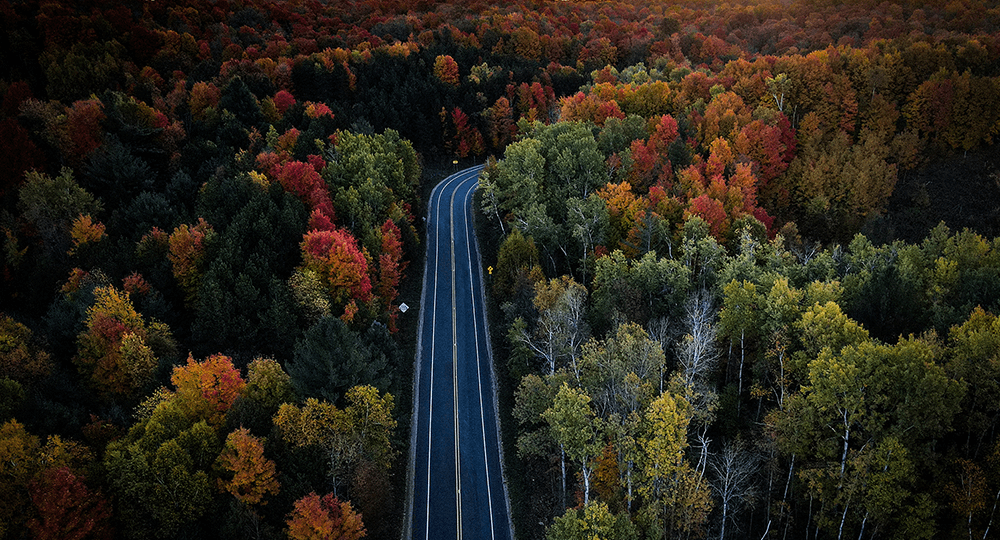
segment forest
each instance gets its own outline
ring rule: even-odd
[[[398,306],[419,303],[426,197],[433,185],[460,164],[486,163],[475,203],[488,279],[506,469],[516,537],[525,539],[754,538],[991,538],[1000,498],[1000,156],[1000,8],[988,1],[749,0],[453,1],[183,0],[179,2],[0,0],[0,538],[399,538],[403,517],[417,317]]]

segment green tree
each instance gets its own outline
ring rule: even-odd
[[[532,458],[558,459],[560,463],[560,482],[558,490],[561,504],[566,507],[566,471],[565,454],[556,441],[550,424],[544,419],[543,414],[552,407],[562,382],[568,381],[569,377],[565,372],[558,372],[555,376],[543,378],[535,374],[525,375],[521,380],[515,393],[515,405],[512,413],[518,424],[517,451],[519,457],[525,460]]]
[[[71,246],[70,231],[74,219],[81,215],[98,215],[102,208],[101,202],[78,184],[71,169],[64,167],[56,177],[34,171],[26,173],[24,181],[18,193],[18,209],[22,217],[36,230],[41,242],[42,253],[46,258],[56,261],[63,259]]]
[[[659,317],[678,317],[691,286],[691,271],[678,260],[658,257],[655,252],[648,252],[637,260],[629,260],[622,251],[617,250],[596,260],[593,282],[592,311],[605,326],[618,317],[642,324]],[[595,333],[599,333],[605,328],[595,324]]]
[[[251,361],[247,367],[246,386],[226,414],[226,430],[239,426],[248,428],[253,433],[259,436],[269,434],[272,429],[272,418],[281,404],[297,402],[293,384],[290,377],[278,362],[272,359],[258,357]]]
[[[594,254],[594,249],[605,242],[609,224],[609,218],[606,204],[597,194],[592,194],[585,199],[574,197],[567,200],[567,209],[566,222],[571,234],[580,244],[582,248],[582,255],[580,261],[580,266],[583,282],[587,282],[588,268],[591,264],[590,259]]]
[[[295,396],[290,376],[285,372],[277,361],[269,358],[256,358],[248,364],[246,386],[243,393],[243,397],[256,401],[266,408],[275,410],[283,403],[295,401]]]
[[[645,408],[652,399],[654,393],[659,391],[660,383],[658,379],[664,373],[665,355],[660,344],[652,340],[646,331],[636,323],[623,323],[604,341],[591,340],[586,343],[583,350],[581,383],[591,397],[597,416],[606,420],[613,418],[622,421]]]
[[[568,509],[564,515],[556,517],[546,534],[546,540],[632,540],[639,537],[627,513],[613,514],[606,503],[594,501],[579,509],[575,508]]]
[[[360,385],[372,385],[384,391],[388,390],[393,379],[392,372],[398,362],[394,355],[368,341],[367,337],[354,331],[338,318],[326,317],[310,327],[296,343],[292,360],[286,363],[287,371],[298,393],[306,397],[317,397],[337,403],[350,387]],[[369,335],[373,335],[378,331],[371,331]]]
[[[205,270],[200,280],[194,318],[191,323],[192,337],[205,354],[221,350],[247,352],[251,354],[285,354],[293,348],[299,325],[295,300],[286,280],[295,264],[301,260],[300,246],[308,219],[304,206],[294,195],[286,192],[276,182],[264,191],[244,175],[238,177],[218,176],[208,181],[199,194],[198,211],[216,231],[214,246],[206,252]]]
[[[532,138],[524,138],[508,146],[504,153],[504,159],[498,162],[492,174],[484,175],[482,182],[494,184],[499,208],[505,215],[511,213],[522,213],[533,204],[540,201],[541,190],[544,184],[546,162],[542,152],[542,142]]]
[[[127,437],[109,444],[103,461],[111,491],[116,501],[116,513],[124,526],[124,532],[128,538],[170,538],[183,531],[191,532],[197,530],[195,522],[207,512],[212,496],[212,466],[219,452],[220,444],[216,431],[203,421],[195,423],[169,398],[158,406],[149,418],[133,426]]]
[[[990,436],[1000,419],[1000,318],[977,307],[963,324],[952,327],[949,336],[948,358],[946,366],[949,376],[967,382],[967,390],[961,405],[962,414],[956,416],[956,426],[964,440],[960,442],[964,454],[969,458],[979,455],[991,444]]]
[[[600,420],[594,418],[594,413],[590,405],[591,399],[581,390],[572,388],[564,383],[557,393],[552,406],[541,415],[551,427],[556,442],[569,458],[579,463],[583,479],[584,506],[589,503],[590,480],[595,466],[593,462],[600,453],[602,446],[600,438]]]
[[[729,337],[732,342],[738,339],[740,346],[740,361],[738,371],[738,396],[742,396],[743,390],[743,376],[747,345],[747,339],[753,341],[759,329],[758,310],[757,305],[759,301],[755,284],[747,281],[740,282],[733,280],[724,287],[723,294],[723,305],[719,315],[719,324],[722,334]]]
[[[338,212],[356,237],[364,239],[366,231],[374,230],[388,218],[396,218],[391,213],[406,205],[417,206],[417,189],[421,173],[417,155],[410,142],[404,139],[395,130],[387,129],[384,133],[371,135],[341,131],[337,134],[336,144],[331,150],[335,159],[330,159],[322,172]],[[372,242],[364,241],[364,245],[371,253],[376,253],[380,247],[372,236]]]
[[[546,186],[550,198],[547,202],[552,208],[556,215],[564,215],[565,202],[572,197],[584,199],[608,181],[604,158],[594,137],[594,132],[587,124],[575,122],[560,122],[541,128],[536,128],[536,136],[540,141],[544,149],[547,168]]]
[[[493,273],[493,287],[494,295],[498,298],[515,298],[529,290],[533,291],[534,283],[540,280],[542,276],[537,249],[532,239],[524,237],[521,232],[515,229],[505,238],[498,251],[496,268]]]
[[[108,205],[109,209],[123,207],[144,191],[153,191],[156,173],[147,161],[138,156],[133,146],[113,135],[106,135],[104,144],[90,155],[89,162],[83,170],[81,183]]]
[[[264,118],[258,101],[241,77],[235,76],[222,90],[219,102],[219,109],[231,112],[239,121],[244,129],[259,128],[264,125]]]
[[[626,501],[630,508],[634,498],[635,472],[641,457],[637,440],[641,426],[641,416],[657,393],[661,391],[666,364],[663,348],[641,327],[634,323],[623,323],[605,341],[590,340],[584,346],[582,355],[580,384],[593,399],[592,403],[596,414],[602,421],[606,436],[612,440],[617,464],[616,479],[625,489]]]
[[[938,361],[942,353],[937,341],[910,337],[891,347],[870,341],[844,347],[838,352],[825,347],[809,365],[809,383],[788,400],[786,408],[775,413],[777,440],[783,450],[800,456],[810,464],[799,473],[809,484],[810,493],[825,504],[818,523],[835,526],[841,536],[845,530],[865,527],[868,520],[897,523],[904,523],[922,504],[919,498],[892,498],[884,494],[864,491],[874,489],[901,492],[898,478],[913,478],[907,470],[909,459],[918,464],[928,459],[928,445],[949,430],[965,391],[963,383],[950,378]],[[866,501],[866,512],[855,512],[859,500]],[[882,465],[870,466],[869,459],[883,459]],[[889,488],[877,482],[890,482]],[[881,466],[881,476],[874,475]]]

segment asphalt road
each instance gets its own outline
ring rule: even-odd
[[[508,505],[501,466],[495,387],[486,325],[482,275],[477,244],[473,228],[472,195],[478,184],[479,166],[464,170],[446,178],[432,191],[427,220],[427,254],[420,314],[409,481],[409,519],[403,538],[416,540],[485,539],[511,540],[512,536]]]

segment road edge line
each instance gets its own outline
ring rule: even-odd
[[[485,316],[485,323],[487,354],[491,373],[492,385],[492,398],[494,405],[495,418],[497,429],[497,440],[500,462],[500,472],[502,480],[504,495],[504,502],[506,507],[511,540],[516,539],[510,504],[510,498],[505,463],[504,448],[502,440],[502,430],[499,415],[498,386],[492,351],[492,341],[488,315]],[[485,298],[486,290],[483,276],[481,251],[479,245],[478,232],[473,218],[473,233],[476,239],[475,246],[476,261],[479,268],[479,279],[483,305],[486,306]],[[476,211],[473,203],[473,212]],[[475,201],[474,195],[471,201]]]

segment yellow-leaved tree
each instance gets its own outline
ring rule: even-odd
[[[345,483],[359,463],[365,462],[384,470],[388,469],[394,454],[391,443],[391,435],[396,426],[396,422],[392,415],[395,400],[391,394],[380,395],[376,388],[366,385],[352,387],[345,396],[349,405],[341,410],[330,402],[309,398],[302,407],[290,403],[282,404],[274,418],[274,423],[279,429],[285,442],[298,447],[313,446],[321,448],[329,458],[329,472],[336,496],[337,488]]]

